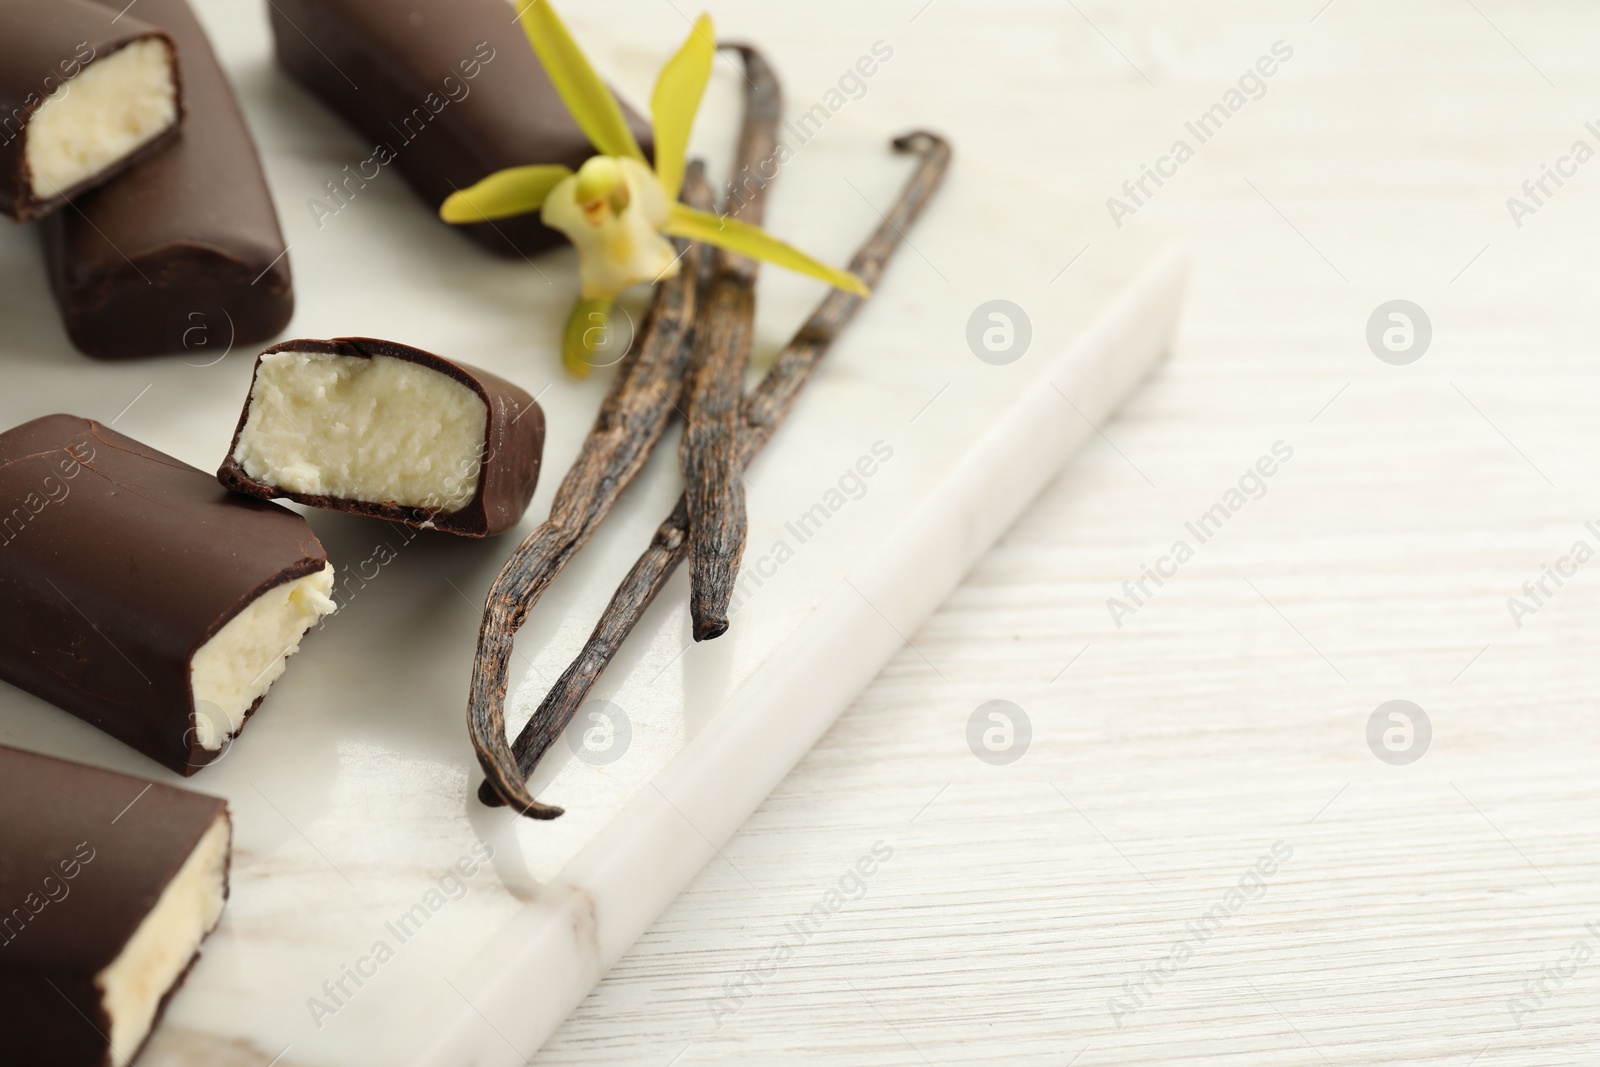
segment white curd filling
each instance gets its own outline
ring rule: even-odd
[[[165,39],[149,38],[133,42],[102,59],[94,60],[49,96],[28,121],[24,152],[34,197],[47,200],[76,186],[128,156],[172,126],[178,119],[178,94],[171,53]]]
[[[298,650],[301,637],[322,617],[337,607],[331,597],[336,572],[330,563],[320,571],[268,590],[230,620],[194,654],[190,667],[195,710],[194,721],[201,746],[215,752],[242,727],[246,713],[284,671],[287,658]]]
[[[217,925],[224,907],[231,827],[226,813],[220,813],[119,954],[95,979],[110,1023],[111,1067],[126,1067],[149,1035],[161,1000],[181,976],[203,940]]]
[[[477,492],[488,413],[484,398],[454,378],[427,367],[389,356],[360,357],[288,351],[263,355],[252,389],[249,412],[233,456],[251,479],[292,492],[455,512],[469,504]]]

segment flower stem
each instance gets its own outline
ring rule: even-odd
[[[595,352],[606,344],[609,338],[609,316],[614,303],[613,297],[598,298],[582,298],[575,302],[564,327],[562,353],[563,364],[569,372],[581,378],[588,377]]]

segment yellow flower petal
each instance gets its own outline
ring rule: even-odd
[[[674,203],[663,231],[670,235],[701,241],[819,279],[835,287],[864,297],[870,295],[870,289],[854,274],[825,265],[760,229],[729,217],[721,217]]]
[[[614,96],[601,80],[547,0],[536,0],[521,9],[520,20],[528,39],[555,88],[580,128],[601,154],[644,160],[644,156]]]
[[[710,76],[716,47],[713,24],[709,14],[702,14],[695,22],[688,37],[676,55],[663,67],[652,94],[651,105],[655,142],[656,173],[669,199],[676,200],[683,182],[690,131]]]
[[[563,331],[562,361],[567,370],[579,378],[587,377],[590,372],[594,352],[605,342],[609,328],[609,315],[614,302],[610,297],[590,299],[580,299],[574,303]]]
[[[469,224],[527,213],[539,210],[551,190],[573,172],[563,165],[534,165],[509,168],[490,175],[464,190],[455,191],[440,207],[439,216],[450,224]]]

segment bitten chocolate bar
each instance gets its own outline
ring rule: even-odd
[[[228,83],[193,12],[183,0],[139,0],[134,14],[167,32],[177,44],[187,110],[182,129],[171,144],[44,220],[41,230],[53,288],[68,335],[76,347],[93,357],[119,358],[202,351],[209,354],[270,339],[286,327],[294,307],[286,247],[255,148]],[[115,14],[127,0],[94,0]]]
[[[0,1019],[4,1019],[0,1062],[38,1067],[124,1067],[135,1058],[198,954],[203,939],[217,927],[227,897],[232,827],[226,805],[219,799],[0,745]]]
[[[408,0],[401,10],[388,0],[273,0],[270,13],[278,60],[287,72],[372,142],[372,155],[328,182],[324,209],[332,214],[391,163],[400,170],[434,212],[450,194],[508,166],[561,163],[575,169],[595,152],[566,109],[505,0]],[[529,255],[563,241],[560,234],[543,226],[536,213],[459,228],[491,250],[508,255]],[[631,110],[625,110],[631,129],[648,154],[652,144],[649,124]]]
[[[544,414],[528,392],[493,374],[394,342],[358,337],[286,342],[265,351],[258,360],[249,397],[218,479],[231,490],[265,499],[283,497],[311,506],[356,513],[472,537],[498,534],[520,521],[536,489],[544,437]]]
[[[140,157],[160,147],[177,129],[182,115],[177,55],[171,37],[129,15],[113,21],[115,13],[87,0],[0,0],[0,211],[18,220],[43,216],[89,188],[99,185]]]
[[[70,712],[185,776],[219,757],[281,673],[304,633],[335,606],[330,598],[334,573],[305,518],[278,506],[229,494],[205,473],[88,419],[55,414],[0,434],[0,677]]]

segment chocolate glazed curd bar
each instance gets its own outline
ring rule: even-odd
[[[525,390],[493,374],[394,342],[358,337],[286,342],[265,351],[258,360],[249,397],[217,479],[228,489],[265,499],[284,497],[309,506],[356,513],[471,537],[495,535],[515,525],[523,516],[537,486],[544,436],[544,413]]]
[[[286,247],[257,153],[227,80],[198,21],[184,0],[139,0],[132,13],[167,32],[177,42],[186,111],[182,129],[170,144],[41,222],[41,235],[52,286],[69,338],[83,353],[100,358],[125,358],[184,352],[203,336],[208,350],[265,341],[281,332],[292,315],[294,301]],[[114,15],[127,0],[94,0]]]
[[[0,745],[0,1022],[1,1062],[29,1067],[125,1067],[136,1056],[196,958],[202,941],[218,924],[228,893],[232,823],[223,800]]]
[[[278,61],[293,78],[357,129],[373,145],[373,155],[327,183],[325,208],[330,215],[392,161],[434,212],[451,193],[504,168],[532,164],[563,164],[575,169],[596,152],[564,106],[505,0],[411,0],[400,6],[385,0],[273,0],[270,13]],[[544,226],[535,213],[458,228],[488,249],[508,256],[529,255],[564,241],[562,235]],[[647,156],[653,144],[650,124],[626,107],[624,115]]]
[[[282,507],[229,494],[210,475],[88,419],[54,414],[0,434],[0,677],[83,719],[182,775],[189,775],[219,757],[281,673],[305,632],[332,609],[333,568],[304,518]]]
[[[128,15],[114,21],[114,12],[86,0],[0,0],[0,211],[18,220],[39,217],[61,207],[71,198],[113,176],[134,161],[162,146],[177,130],[182,114],[176,45],[168,35]]]

